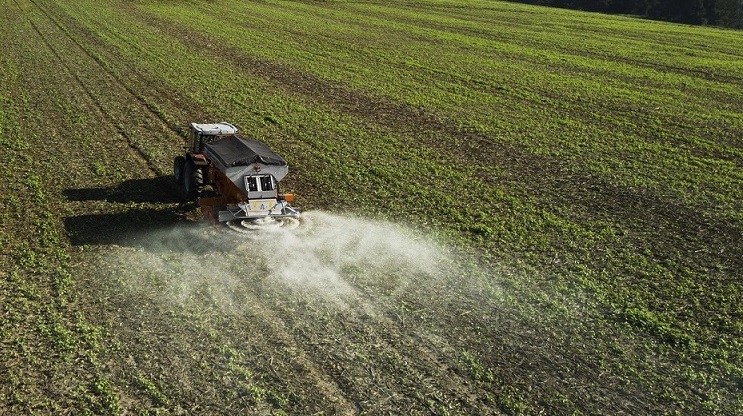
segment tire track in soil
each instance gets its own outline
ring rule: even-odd
[[[458,372],[459,349],[453,338],[439,336],[425,328],[425,324],[406,324],[395,309],[394,302],[405,302],[431,314],[434,323],[440,323],[442,314],[452,317],[462,311],[462,298],[452,302],[447,298],[451,293],[438,292],[428,280],[431,276],[407,277],[411,280],[404,285],[410,288],[382,301],[373,287],[342,279],[355,290],[350,313],[337,314],[345,323],[339,326],[326,326],[320,339],[327,337],[347,340],[352,345],[329,345],[317,339],[316,329],[303,326],[304,322],[298,315],[286,314],[286,319],[295,330],[295,337],[306,340],[303,344],[311,347],[316,361],[330,363],[328,369],[336,380],[344,380],[342,385],[358,395],[356,402],[363,405],[362,412],[381,413],[398,409],[425,406],[424,400],[434,400],[443,406],[470,414],[488,414],[494,412],[484,401],[484,390]],[[367,346],[363,353],[373,357],[360,374],[349,373],[349,367],[335,364],[349,359],[349,349],[355,344]],[[470,313],[486,316],[485,309],[496,307],[482,299],[474,299],[478,295],[459,293],[483,310],[470,309],[460,317]],[[454,318],[449,327],[460,327],[461,322]]]
[[[40,15],[29,12],[27,5],[18,0],[6,3],[10,13],[14,14],[13,28],[3,27],[3,31],[12,33],[12,43],[1,51],[19,72],[16,79],[11,79],[9,91],[17,91],[9,97],[13,112],[18,111],[15,128],[22,145],[14,145],[10,151],[18,154],[10,158],[10,166],[19,165],[12,177],[3,177],[3,182],[12,181],[21,185],[31,178],[44,184],[35,193],[31,187],[3,189],[20,204],[8,210],[14,218],[2,227],[13,230],[13,237],[2,248],[15,257],[16,242],[21,242],[40,260],[25,264],[13,259],[7,272],[17,273],[16,279],[22,279],[24,287],[33,288],[34,295],[14,293],[8,300],[14,307],[2,311],[22,316],[20,320],[4,314],[0,342],[1,358],[10,358],[1,364],[0,414],[82,414],[98,407],[100,395],[92,386],[92,380],[100,376],[95,349],[83,351],[90,344],[78,337],[77,325],[86,323],[68,307],[75,297],[60,286],[59,276],[70,269],[70,259],[65,255],[64,236],[55,226],[60,202],[56,196],[59,176],[49,179],[63,170],[69,154],[67,143],[60,142],[59,129],[67,126],[59,115],[55,93],[59,91],[62,79],[67,80],[65,71],[38,70],[40,63],[56,62],[59,58],[51,49],[33,19]],[[11,323],[5,335],[5,323]],[[48,87],[55,88],[50,96]],[[60,345],[63,333],[65,345]],[[11,371],[4,371],[9,364]]]
[[[140,282],[141,277],[127,274],[141,274],[130,266],[133,257],[146,271],[157,255],[153,253],[131,252],[126,249],[120,255],[114,254],[115,260],[102,260],[97,267],[123,277],[129,287],[101,289],[94,297],[112,299],[112,304],[106,305],[107,315],[116,316],[128,324],[112,328],[112,336],[122,339],[132,338],[137,340],[134,351],[123,351],[123,358],[128,354],[140,357],[136,350],[143,347],[146,351],[151,348],[160,350],[160,361],[173,363],[162,368],[157,362],[141,361],[139,371],[149,371],[152,366],[161,374],[180,383],[190,380],[198,363],[192,363],[192,368],[180,364],[181,355],[191,347],[202,346],[202,350],[214,349],[227,343],[246,353],[246,359],[238,364],[245,366],[273,391],[286,391],[299,396],[307,405],[302,408],[320,412],[332,410],[332,414],[357,414],[358,410],[335,381],[319,362],[312,359],[303,345],[299,343],[280,314],[296,314],[295,310],[283,308],[265,297],[261,290],[265,285],[249,278],[239,281],[239,304],[235,306],[215,303],[220,320],[225,320],[215,332],[212,321],[207,317],[208,329],[188,318],[189,325],[195,326],[184,329],[179,322],[172,323],[156,317],[171,314],[170,310],[189,316],[202,307],[199,300],[178,300],[173,298],[174,294],[161,292],[163,287],[149,288],[146,282]],[[212,371],[211,380],[197,374],[195,384],[215,382],[216,391],[212,391],[219,401],[235,372],[224,361],[224,357],[207,352],[206,357]],[[166,335],[167,342],[163,344],[157,339],[159,346],[147,346],[154,341],[152,337],[134,329],[144,327],[154,334],[168,334],[182,330],[185,335],[179,336]],[[186,283],[195,291],[203,283],[210,291],[225,282],[200,281],[201,276],[196,276],[197,282]],[[208,407],[212,402],[194,396],[192,386],[183,398]],[[208,262],[214,261],[213,255],[208,254],[200,260]],[[191,280],[195,276],[182,276],[177,279]],[[192,354],[186,353],[183,359],[189,360]],[[227,258],[220,263],[230,264],[231,260]],[[197,341],[201,336],[209,339]],[[121,372],[129,371],[122,367]],[[91,271],[93,277],[97,272]]]
[[[387,307],[374,301],[374,293],[362,293],[357,285],[342,279],[358,291],[358,296],[345,306],[342,312],[334,311],[337,322],[333,325],[324,325],[321,330],[313,323],[320,318],[310,314],[308,319],[300,303],[280,301],[265,303],[253,284],[254,290],[250,304],[263,303],[261,315],[272,316],[270,327],[278,326],[291,342],[290,352],[299,347],[300,356],[305,357],[343,392],[345,399],[356,403],[356,411],[378,413],[388,410],[422,407],[421,397],[435,398],[443,404],[456,402],[462,407],[471,409],[478,408],[473,398],[479,397],[481,392],[467,388],[472,385],[452,372],[445,373],[449,367],[446,363],[456,362],[449,357],[444,357],[424,345],[442,345],[438,342],[419,342],[424,339],[431,341],[434,337],[424,331],[411,328],[402,328],[389,318],[392,313]],[[364,346],[368,360],[361,363],[355,361],[354,346]],[[290,288],[278,288],[269,299],[280,299]],[[400,364],[388,369],[391,361]],[[478,414],[487,414],[483,407]]]
[[[496,142],[484,133],[472,130],[465,130],[436,114],[421,108],[416,108],[351,89],[339,82],[323,79],[311,74],[299,71],[285,64],[266,61],[246,55],[239,48],[225,44],[222,40],[204,33],[187,29],[163,18],[135,9],[128,12],[139,17],[141,21],[180,40],[198,55],[210,54],[217,59],[225,59],[243,70],[269,81],[289,95],[304,97],[311,101],[323,103],[341,112],[396,131],[415,138],[415,143],[446,150],[447,154],[456,157],[462,154],[463,149],[467,155],[476,154],[493,161],[501,160],[504,156],[510,160],[525,160],[525,166],[532,169],[545,164],[546,158],[519,149],[515,146]],[[430,133],[439,133],[455,140],[431,140]]]
[[[342,393],[344,403],[354,402],[356,411],[377,413],[421,406],[421,398],[434,398],[444,406],[456,402],[458,407],[479,414],[487,414],[488,410],[478,402],[482,392],[453,371],[456,361],[451,355],[441,352],[455,350],[424,330],[402,327],[389,317],[390,311],[374,302],[372,294],[362,294],[348,310],[334,312],[338,322],[334,325],[327,325],[321,330],[309,323],[317,319],[311,315],[309,319],[294,308],[294,302],[289,307],[281,302],[267,303],[255,291],[247,302],[252,310],[259,310],[258,316],[271,318],[264,323],[274,335],[268,338],[271,345],[266,344],[264,352],[275,349],[274,340],[278,339],[278,347],[291,353],[293,359],[299,356],[300,362],[320,372],[324,380],[331,380],[333,388]],[[361,363],[357,362],[354,349],[356,345],[368,347],[364,350],[368,361]],[[426,345],[436,345],[440,350],[433,348]],[[296,372],[288,374],[296,377]]]
[[[152,159],[141,147],[137,145],[129,132],[123,127],[126,123],[118,123],[119,119],[107,109],[105,105],[96,97],[83,79],[68,64],[69,60],[65,60],[42,33],[36,24],[29,20],[30,23],[35,31],[65,69],[75,80],[98,110],[102,114],[109,120],[109,124],[114,127],[118,134],[125,139],[130,150],[146,169],[150,172],[150,176],[163,175],[167,173],[160,170]],[[93,62],[133,99],[153,118],[158,120],[165,127],[181,138],[181,132],[179,127],[173,124],[151,106],[144,97],[140,95],[115,74],[101,59],[91,52],[77,39],[70,34],[66,27],[46,9],[40,5],[38,0],[30,0],[35,7],[46,16],[65,37],[72,44]]]
[[[314,321],[323,322],[324,315],[315,316],[303,304],[275,302],[266,308],[275,312],[283,327],[290,328],[294,339],[299,339],[308,356],[336,380],[350,398],[361,407],[362,412],[370,411],[377,413],[392,409],[426,407],[424,400],[434,400],[446,406],[451,405],[481,414],[487,414],[487,408],[478,400],[484,392],[456,372],[458,361],[455,347],[449,341],[436,336],[423,327],[406,325],[397,315],[394,308],[396,302],[404,301],[427,306],[435,322],[439,322],[439,313],[451,314],[450,306],[458,310],[461,306],[458,299],[453,301],[448,292],[435,289],[430,280],[440,280],[447,285],[456,285],[438,268],[429,270],[420,275],[408,272],[417,269],[405,260],[389,263],[394,269],[385,271],[379,278],[394,281],[395,295],[388,299],[376,290],[376,278],[366,284],[347,278],[338,264],[355,257],[352,253],[360,249],[352,244],[348,247],[344,243],[334,242],[332,252],[346,246],[345,255],[335,261],[327,259],[329,268],[339,267],[338,277],[353,290],[351,298],[341,298],[342,309],[330,309],[330,324],[318,328]],[[460,294],[472,300],[471,304],[482,305],[480,290],[469,289],[472,293],[459,289]],[[290,287],[280,287],[268,298],[281,299],[294,289]],[[307,236],[303,243],[308,246],[311,240],[314,248],[320,251],[323,244]],[[336,231],[322,228],[331,235]],[[396,251],[397,256],[407,256]],[[366,229],[366,234],[375,232]],[[283,237],[274,237],[281,242]],[[257,291],[254,296],[261,298]]]
[[[424,379],[423,373],[431,374],[430,379],[435,379],[439,374],[440,360],[430,359],[427,350],[425,360],[420,354],[422,348],[407,340],[410,336],[407,332],[401,331],[385,319],[365,313],[365,308],[342,313],[343,323],[327,326],[322,333],[322,339],[318,339],[316,328],[308,326],[297,317],[295,321],[290,314],[285,319],[294,328],[293,333],[296,338],[303,340],[302,344],[314,362],[323,364],[324,371],[338,383],[347,397],[352,398],[362,412],[380,412],[387,406],[393,409],[414,407],[420,403],[409,403],[417,399],[412,391],[425,397],[450,397],[452,392],[438,386],[434,388],[435,381],[425,385],[415,383]],[[354,348],[365,347],[364,358],[360,358]],[[455,395],[454,400],[465,398],[469,395]],[[409,364],[411,358],[416,364]],[[327,338],[336,340],[330,343]]]
[[[126,339],[130,337],[136,340],[135,349],[160,350],[158,361],[148,359],[143,362],[137,350],[124,349],[122,358],[116,362],[125,362],[127,354],[139,358],[139,371],[158,371],[162,376],[179,383],[185,383],[191,387],[184,398],[200,406],[210,406],[213,402],[195,396],[193,384],[214,383],[214,402],[224,398],[224,389],[230,386],[230,377],[234,377],[234,371],[221,355],[215,355],[212,351],[222,345],[229,344],[246,353],[246,358],[238,364],[249,369],[261,382],[274,391],[278,389],[300,394],[313,410],[332,410],[332,414],[356,414],[357,409],[334,380],[317,363],[310,358],[278,314],[294,312],[275,307],[252,291],[240,290],[240,301],[245,303],[234,316],[229,310],[219,312],[226,321],[216,332],[211,328],[206,330],[189,318],[190,328],[182,328],[180,322],[172,323],[163,320],[157,316],[173,314],[172,310],[187,314],[199,305],[175,303],[156,295],[151,299],[152,294],[141,285],[135,289],[124,288],[120,293],[103,290],[99,295],[113,300],[108,313],[127,323],[119,328],[112,328],[112,335]],[[200,349],[212,372],[210,379],[198,373],[199,363],[189,362],[182,364],[180,360],[193,361],[192,354],[187,352],[191,347]],[[125,273],[132,273],[129,264],[120,264]],[[124,368],[116,370],[116,365],[112,365],[116,371],[124,373],[131,370]],[[184,335],[176,335],[177,330],[184,330]],[[136,328],[145,328],[150,334],[138,329],[131,333]],[[194,377],[198,378],[194,381],[186,382]],[[132,303],[131,296],[138,300]],[[158,362],[168,362],[164,366]],[[158,345],[147,345],[154,342]]]
[[[98,98],[95,97],[80,76],[74,72],[68,62],[52,44],[36,23],[28,16],[29,11],[22,6],[17,0],[13,0],[16,7],[26,16],[26,20],[38,37],[41,42],[60,64],[59,66],[74,80],[79,88],[83,92],[94,109],[109,120],[108,125],[114,127],[118,134],[126,140],[127,147],[134,158],[143,168],[153,174],[159,173],[146,156],[142,150],[132,144],[129,135],[116,123],[112,114],[108,111]],[[59,29],[64,32],[61,28],[34,0],[28,1],[50,21]],[[74,43],[75,41],[68,36],[65,37]]]
[[[323,366],[308,353],[306,346],[298,342],[293,333],[288,327],[286,319],[279,316],[279,312],[283,311],[275,309],[273,305],[268,305],[255,293],[251,293],[247,301],[250,312],[261,318],[253,321],[253,325],[257,325],[264,341],[260,346],[254,337],[249,341],[252,347],[271,355],[268,363],[273,363],[276,355],[281,360],[286,362],[283,374],[277,373],[275,368],[272,364],[271,369],[279,384],[283,384],[290,380],[302,379],[301,383],[312,387],[301,391],[311,391],[313,387],[323,398],[322,403],[332,403],[332,414],[355,414],[358,409],[350,400],[347,394],[332,376]],[[290,310],[285,316],[291,316]],[[296,366],[300,367],[299,372]]]
[[[483,391],[456,372],[455,346],[424,329],[407,327],[390,317],[393,312],[374,301],[372,293],[360,295],[361,304],[356,312],[358,318],[347,325],[337,336],[348,338],[348,331],[371,348],[364,352],[381,357],[366,367],[364,377],[356,377],[348,372],[349,368],[331,364],[328,370],[336,380],[345,380],[344,386],[352,391],[360,393],[357,401],[365,412],[380,413],[421,405],[417,400],[434,399],[443,406],[452,407],[471,414],[487,414],[492,411],[481,402]],[[348,353],[336,351],[331,346],[320,343],[313,339],[313,330],[309,328],[305,331],[299,330],[296,335],[307,341],[303,344],[313,346],[315,361],[337,363]],[[328,336],[334,328],[328,328],[323,336]],[[388,369],[383,365],[394,365]],[[391,362],[384,363],[384,358]],[[296,322],[295,327],[302,323]]]
[[[63,128],[67,131],[74,126],[74,122],[62,118],[59,108],[55,106],[57,97],[54,93],[74,94],[75,100],[70,99],[66,100],[80,109],[89,111],[91,118],[100,118],[100,122],[87,122],[86,127],[95,126],[104,126],[91,131],[95,133],[112,133],[116,131],[128,141],[112,140],[122,162],[129,166],[135,166],[146,175],[153,176],[160,172],[141,149],[137,147],[117,122],[114,111],[91,91],[91,85],[96,86],[95,81],[84,80],[85,72],[76,73],[69,62],[78,62],[73,58],[84,57],[71,50],[72,59],[65,59],[66,46],[76,47],[65,42],[69,37],[57,36],[55,28],[59,29],[58,25],[47,22],[49,15],[41,10],[36,3],[13,1],[29,27],[28,32],[34,36],[35,50],[44,51],[45,64],[53,74],[53,79],[36,82],[29,89],[35,95],[31,104],[38,106],[38,115],[32,115],[42,120],[32,128],[43,132],[45,127],[50,131]],[[99,351],[93,350],[91,359],[84,351],[74,360],[80,360],[73,368],[58,372],[53,357],[48,360],[56,367],[47,368],[44,373],[56,374],[45,389],[51,395],[57,395],[54,400],[59,400],[67,388],[77,388],[77,395],[87,395],[77,404],[73,405],[72,409],[90,399],[91,395],[98,395],[91,383],[93,378],[108,377],[109,363],[100,364],[94,361]],[[62,149],[52,153],[54,158],[41,160],[42,167],[46,172],[58,169],[68,162],[73,162],[82,157],[67,140],[72,134],[65,133],[51,135],[42,142],[38,140],[30,143],[33,147],[40,146]],[[84,295],[80,293],[75,293],[75,305],[61,313],[73,315],[80,312],[78,300]],[[136,379],[132,377],[123,381],[122,386],[136,385]],[[54,385],[60,379],[71,386],[59,387]],[[42,98],[41,94],[47,94],[50,90],[52,99]],[[65,204],[65,200],[54,201],[54,205]],[[63,187],[65,183],[55,183],[54,188]],[[69,318],[71,322],[79,322],[79,318]],[[37,380],[47,380],[45,376],[37,376]],[[121,395],[122,403],[130,398]],[[105,78],[106,71],[102,74],[107,83],[110,78]],[[43,72],[33,71],[32,76]],[[61,161],[55,163],[55,158]],[[81,280],[76,276],[75,281]],[[84,409],[77,409],[82,413]]]
[[[128,84],[122,77],[114,77],[139,98],[141,102],[167,125],[169,129],[180,136],[184,134],[180,125],[176,122],[171,122],[154,107],[147,101],[147,97],[136,92],[140,90],[154,91],[148,96],[154,96],[162,100],[165,96],[173,104],[168,108],[177,110],[185,109],[181,112],[188,116],[181,118],[212,120],[216,117],[204,111],[203,106],[196,103],[189,97],[178,91],[166,88],[160,79],[152,79],[142,73],[129,71],[125,74],[139,81],[130,80]],[[65,26],[68,31],[67,36],[76,40],[81,45],[88,44],[90,48],[109,56],[115,61],[120,57],[115,50],[110,50],[111,46],[93,33],[57,4],[47,6],[58,10],[57,17],[65,20]],[[99,64],[107,68],[109,72],[114,73],[114,69],[108,66],[113,64],[105,62],[104,58],[98,57],[88,49],[90,53]],[[123,37],[118,33],[112,31],[111,35],[122,39],[133,46],[139,48],[137,44]],[[135,87],[131,85],[142,84]]]

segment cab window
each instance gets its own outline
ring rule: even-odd
[[[273,190],[273,182],[271,176],[262,176],[261,178],[260,176],[261,190],[264,191],[268,191]]]
[[[247,177],[246,180],[246,184],[249,192],[253,192],[258,191],[258,182],[256,177]]]

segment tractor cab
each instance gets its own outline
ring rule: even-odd
[[[234,125],[226,122],[221,122],[219,123],[203,124],[195,123],[191,123],[191,133],[189,137],[190,141],[188,151],[194,154],[202,154],[205,145],[215,140],[230,136],[233,136],[237,134],[238,130]]]

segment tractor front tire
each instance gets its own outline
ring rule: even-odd
[[[176,183],[182,184],[184,177],[184,172],[186,161],[185,156],[177,156],[174,160],[174,164],[173,168],[174,176]]]
[[[183,189],[186,195],[189,200],[196,199],[200,194],[203,188],[203,170],[192,161],[190,160],[186,160],[183,175]]]

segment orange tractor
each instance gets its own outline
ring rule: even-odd
[[[189,199],[197,199],[204,217],[213,224],[226,223],[232,228],[242,230],[271,224],[284,226],[298,223],[299,211],[290,206],[294,195],[280,192],[280,182],[288,173],[288,165],[285,159],[270,149],[265,143],[238,135],[238,129],[232,124],[223,122],[211,124],[192,123],[184,156],[177,156],[174,161],[174,176]]]

